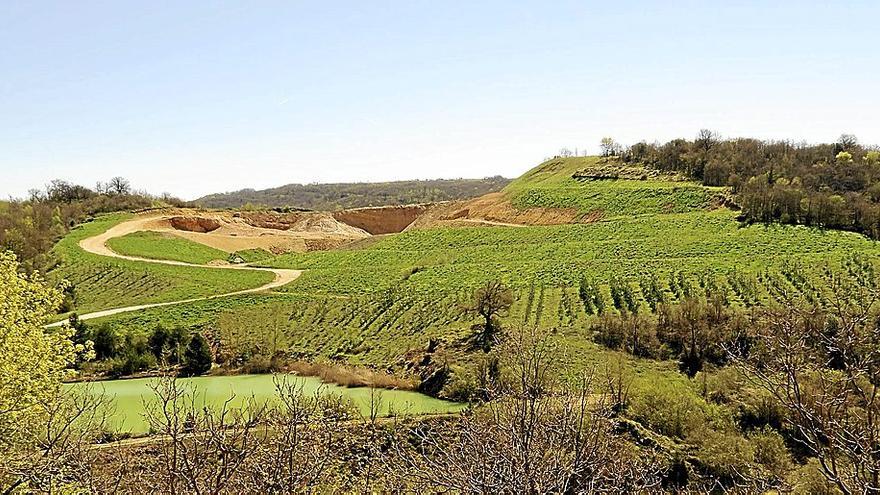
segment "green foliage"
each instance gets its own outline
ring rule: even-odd
[[[139,193],[131,193],[125,180],[121,178],[115,178],[118,189],[96,191],[60,180],[52,180],[44,191],[32,190],[30,199],[20,200],[0,201],[0,251],[11,250],[16,254],[22,270],[29,272],[37,270],[44,271],[51,269],[57,260],[51,252],[52,246],[75,225],[94,215],[101,213],[138,209],[153,206],[172,204],[181,205],[180,200],[166,196],[160,199]]]
[[[230,254],[230,257],[234,257],[239,259],[245,263],[252,263],[269,259],[274,256],[270,251],[258,248],[239,251]]]
[[[880,238],[880,197],[876,188],[877,164],[873,150],[862,147],[852,135],[846,135],[837,143],[812,145],[791,143],[786,141],[760,141],[755,139],[707,140],[700,138],[693,141],[678,139],[662,144],[637,143],[621,155],[622,161],[629,165],[641,165],[653,170],[681,173],[708,186],[729,186],[736,193],[735,200],[742,208],[742,217],[749,222],[777,222],[818,226],[862,232],[874,238]]]
[[[169,330],[165,328],[162,324],[158,324],[149,335],[148,340],[149,349],[158,363],[166,362],[169,364],[179,363],[181,350],[188,344],[188,335],[186,330],[180,326],[176,326]]]
[[[203,374],[211,370],[212,362],[212,358],[210,346],[205,338],[199,333],[195,333],[191,338],[184,352],[181,373],[185,376],[194,376]]]
[[[88,334],[90,339],[93,343],[95,354],[97,359],[108,359],[116,356],[123,344],[121,336],[108,326],[102,325],[93,328]]]
[[[584,307],[585,312],[589,315],[597,314],[600,315],[604,312],[605,304],[598,282],[585,276],[581,278],[578,293],[579,297]]]
[[[805,276],[809,277],[819,261],[840,259],[849,252],[880,253],[876,244],[858,235],[779,225],[741,227],[735,220],[736,212],[720,209],[715,211],[622,218],[585,225],[475,228],[446,228],[410,231],[384,238],[362,250],[283,254],[262,264],[269,266],[307,270],[297,281],[280,290],[311,294],[362,294],[398,284],[405,269],[418,265],[421,269],[406,279],[405,285],[426,292],[448,292],[477,286],[489,279],[499,279],[513,288],[527,288],[534,280],[537,285],[578,287],[583,278],[596,282],[608,298],[607,283],[613,277],[655,276],[667,283],[671,295],[680,298],[698,291],[697,276],[707,271],[715,272],[718,284],[726,284],[725,274],[734,272],[744,297],[739,303],[755,304],[756,300],[769,300],[770,294],[755,285],[754,276],[767,268],[776,271],[796,261],[807,268]]]
[[[205,264],[212,261],[225,260],[230,254],[169,233],[163,233],[148,231],[141,231],[110,239],[106,244],[116,253],[129,256],[153,259],[178,261],[195,264]]]
[[[690,384],[677,382],[642,379],[636,385],[627,415],[637,420],[664,435],[684,440],[697,440],[696,435],[701,434],[705,428],[712,428],[721,431],[732,429],[732,422],[720,406],[710,404],[695,394]]]
[[[637,301],[632,287],[625,279],[616,277],[609,281],[611,295],[612,301],[616,309],[623,313],[632,312],[638,312],[639,305]]]
[[[502,188],[510,181],[498,176],[482,179],[450,179],[403,181],[372,183],[310,184],[309,185],[291,184],[275,188],[257,191],[249,189],[234,192],[208,195],[195,201],[199,205],[211,208],[255,208],[259,205],[270,207],[289,208],[289,207],[329,211],[340,209],[376,206],[413,204],[473,198]]]
[[[24,276],[19,273],[19,264],[11,252],[2,252],[0,256],[0,453],[0,465],[6,453],[21,446],[30,432],[25,429],[34,429],[40,424],[47,409],[57,397],[61,381],[67,374],[66,368],[75,362],[77,352],[85,350],[80,346],[75,346],[70,339],[73,332],[65,329],[49,331],[41,327],[46,317],[53,312],[60,302],[61,296],[59,292],[47,286],[38,275]]]
[[[815,458],[811,458],[803,465],[797,468],[794,472],[789,475],[788,480],[789,484],[793,487],[793,493],[800,495],[841,495],[842,493],[836,486],[828,481],[822,474],[820,465]]]

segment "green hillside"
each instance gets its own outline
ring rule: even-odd
[[[582,214],[605,218],[655,213],[679,213],[708,208],[716,204],[723,195],[724,188],[710,188],[668,176],[651,177],[644,169],[618,167],[604,163],[597,157],[554,158],[539,165],[511,183],[503,190],[515,206],[522,209],[538,207],[555,208],[573,208]],[[621,176],[627,178],[611,178]]]
[[[460,303],[477,286],[497,278],[515,290],[515,303],[505,320],[508,325],[527,324],[561,331],[570,346],[588,347],[579,357],[587,362],[603,353],[591,340],[588,329],[595,316],[580,291],[584,283],[594,288],[612,312],[615,292],[626,291],[641,310],[648,311],[660,301],[674,302],[710,287],[722,291],[733,305],[743,307],[772,301],[785,291],[823,294],[822,265],[835,264],[852,253],[880,254],[877,244],[858,234],[784,225],[740,225],[736,212],[712,203],[721,190],[667,178],[654,179],[576,180],[571,175],[599,164],[595,157],[548,161],[509,185],[505,192],[521,208],[528,208],[520,198],[557,198],[534,206],[549,207],[555,204],[578,205],[585,213],[596,207],[615,214],[589,224],[520,227],[444,228],[410,231],[382,238],[362,249],[286,254],[259,261],[264,266],[306,270],[300,278],[257,303],[252,296],[184,305],[169,311],[157,311],[114,317],[122,328],[148,328],[157,322],[201,328],[223,321],[259,332],[263,314],[281,314],[286,319],[285,342],[300,355],[338,359],[353,363],[386,366],[435,339],[453,343],[466,334],[473,320],[460,311]],[[162,246],[183,256],[189,248],[176,244]]]
[[[53,251],[60,263],[50,274],[54,281],[65,280],[72,284],[74,299],[71,310],[81,313],[125,306],[179,300],[237,291],[259,286],[272,281],[272,273],[246,270],[222,270],[205,268],[163,265],[110,258],[85,252],[78,245],[80,240],[96,235],[132,216],[125,213],[102,216],[73,230],[56,245]],[[178,248],[184,244],[174,243]]]
[[[762,476],[790,476],[795,473],[783,440],[786,430],[770,429],[766,393],[743,380],[726,362],[722,344],[762,315],[761,308],[799,298],[816,308],[828,307],[835,282],[872,273],[870,265],[880,254],[878,243],[856,233],[778,224],[742,224],[725,191],[635,167],[609,166],[595,158],[551,159],[510,184],[503,193],[515,208],[576,208],[581,223],[545,226],[488,226],[428,228],[384,236],[353,249],[277,255],[257,250],[242,255],[264,266],[305,270],[298,279],[271,292],[212,299],[116,315],[86,322],[92,335],[116,335],[119,347],[111,357],[83,366],[84,373],[124,375],[157,367],[147,345],[166,328],[181,336],[198,330],[214,344],[213,360],[231,374],[282,371],[303,362],[334,370],[352,368],[419,384],[424,393],[462,401],[478,398],[493,362],[504,354],[473,344],[482,319],[464,310],[473,300],[475,290],[496,279],[510,289],[512,304],[500,316],[501,327],[508,337],[521,329],[537,328],[551,340],[554,369],[563,381],[577,380],[583,373],[597,373],[600,390],[626,383],[628,399],[616,418],[647,437],[663,456],[687,455],[689,465],[712,472],[748,468]],[[171,266],[108,259],[84,253],[77,246],[78,240],[102,231],[126,216],[105,217],[76,229],[55,248],[64,261],[55,274],[75,281],[78,311],[226,292],[263,283],[270,274]],[[183,240],[155,234],[137,234],[115,239],[111,244],[118,252],[203,263],[220,254]],[[698,366],[689,367],[679,339],[685,329],[703,337]]]
[[[214,261],[221,260],[225,261],[228,257],[229,253],[171,234],[147,231],[133,233],[120,237],[110,239],[106,244],[115,252],[123,255],[160,260],[164,259],[196,264],[204,264]]]
[[[257,205],[265,207],[289,207],[328,211],[343,209],[376,206],[400,205],[467,199],[502,189],[510,180],[497,176],[480,179],[447,179],[402,181],[367,183],[303,184],[290,184],[274,188],[261,190],[245,189],[233,192],[211,194],[195,200],[194,203],[208,208],[239,208],[248,205]]]

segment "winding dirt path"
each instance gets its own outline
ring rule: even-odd
[[[155,228],[161,221],[168,218],[159,216],[134,219],[115,225],[103,233],[80,241],[79,246],[85,251],[99,255],[134,261],[168,265],[231,270],[254,270],[272,272],[275,276],[273,281],[255,288],[220,294],[167,302],[146,304],[116,308],[78,315],[80,321],[147,309],[220,298],[264,291],[280,287],[293,281],[301,275],[302,270],[266,268],[254,267],[247,264],[237,265],[202,265],[170,260],[160,260],[122,255],[115,252],[106,246],[107,241],[112,238],[123,236],[135,232],[148,230],[161,231],[166,229]],[[46,325],[50,328],[63,324],[65,320]]]

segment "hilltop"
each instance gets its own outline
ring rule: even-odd
[[[248,205],[253,205],[272,208],[283,207],[299,208],[313,210],[330,211],[353,208],[437,202],[473,198],[502,188],[511,181],[499,176],[480,179],[447,179],[402,181],[367,183],[304,184],[291,184],[263,190],[245,189],[233,192],[211,194],[193,201],[197,205],[210,208],[238,208]]]

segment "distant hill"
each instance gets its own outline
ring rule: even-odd
[[[269,207],[291,207],[318,210],[332,210],[363,207],[423,203],[474,198],[504,188],[511,180],[498,176],[480,179],[452,179],[418,180],[370,183],[303,184],[291,184],[264,190],[245,189],[233,192],[210,194],[194,201],[196,205],[212,208],[238,208],[248,204]]]

